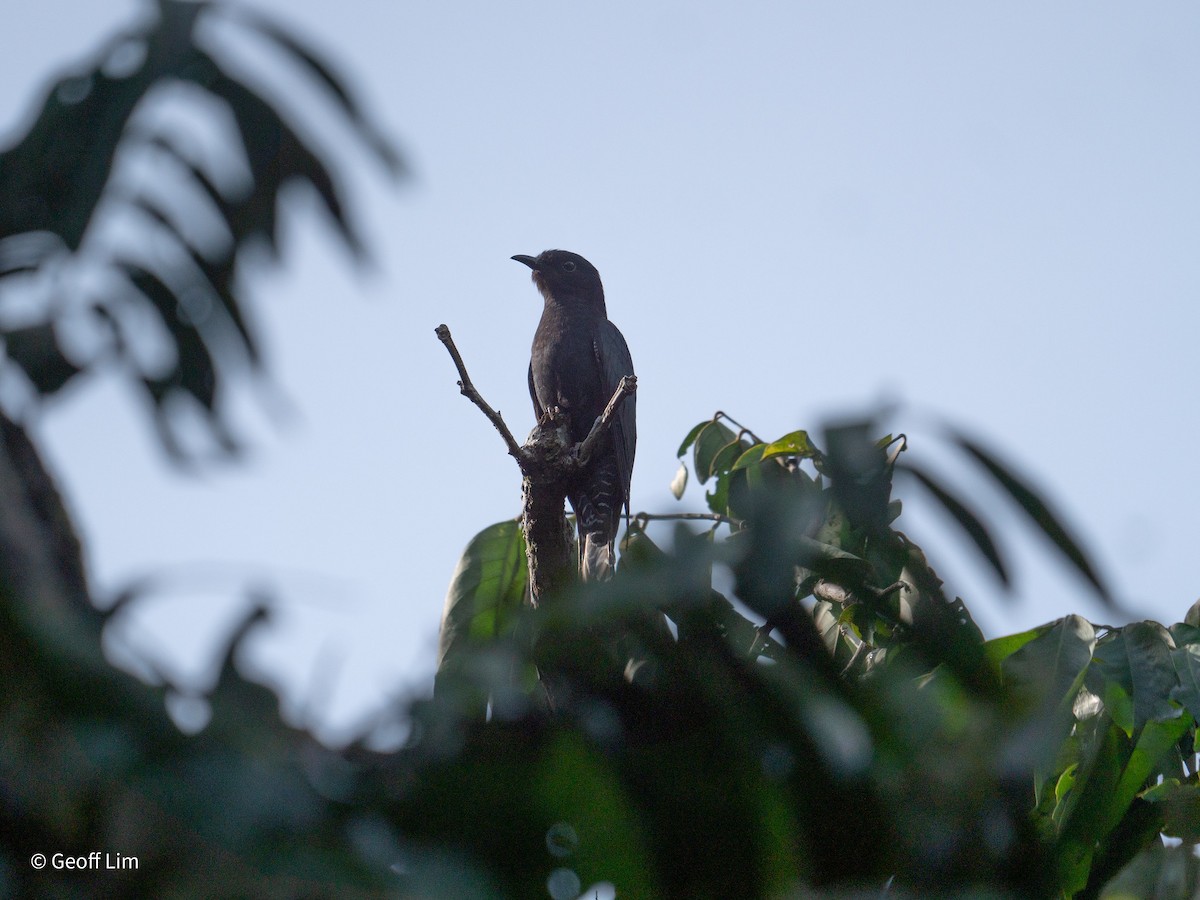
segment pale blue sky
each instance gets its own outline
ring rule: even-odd
[[[603,273],[611,316],[627,337],[639,375],[639,443],[632,506],[669,512],[675,448],[690,426],[720,407],[768,438],[892,398],[913,404],[898,420],[917,454],[932,449],[931,415],[963,423],[1054,493],[1127,602],[1154,619],[1177,621],[1200,592],[1195,402],[1200,331],[1200,7],[1178,3],[1135,6],[1111,3],[414,4],[263,1],[339,62],[409,158],[415,177],[394,190],[312,90],[274,72],[304,122],[349,163],[349,186],[378,261],[373,275],[357,276],[309,201],[297,202],[285,234],[285,268],[249,279],[275,382],[294,413],[277,421],[257,390],[243,390],[237,409],[254,449],[249,463],[183,478],[166,467],[139,404],[111,383],[85,384],[48,412],[39,431],[68,491],[101,593],[150,570],[177,573],[176,587],[145,603],[111,641],[124,655],[150,655],[174,672],[201,673],[245,583],[276,584],[282,612],[251,653],[256,668],[288,686],[288,707],[300,720],[344,728],[397,692],[427,689],[444,591],[461,548],[477,528],[518,512],[518,473],[489,424],[456,392],[454,371],[432,328],[450,324],[477,385],[521,437],[532,424],[524,373],[541,300],[512,256],[558,246],[585,254]],[[1037,541],[1010,541],[1019,597],[1006,604],[941,522],[914,502],[903,519],[990,635],[1014,631],[1073,611],[1108,618]],[[9,132],[43,79],[141,7],[137,4],[46,0],[15,12],[0,42],[0,125]],[[980,500],[1002,528],[1016,522],[990,493]]]

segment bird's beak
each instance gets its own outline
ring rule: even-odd
[[[518,254],[510,258],[521,263],[536,271],[537,263],[536,258],[531,256]]]

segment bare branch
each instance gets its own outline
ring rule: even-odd
[[[607,431],[616,415],[616,411],[624,400],[636,392],[637,382],[636,375],[623,376],[602,414],[593,425],[592,429],[578,448],[576,452],[576,459],[581,466],[586,465],[603,435]]]
[[[683,520],[711,521],[719,523],[732,524],[736,521],[728,516],[716,513],[686,513],[656,514],[640,512],[631,517],[634,521],[645,523],[650,521]]]
[[[445,324],[441,324],[435,330],[437,337],[445,346],[452,358],[460,376],[458,383],[461,393],[477,406],[499,432],[507,447],[509,453],[524,470],[524,455],[499,413],[487,404],[474,386],[470,379],[461,356],[454,342],[449,329]]]

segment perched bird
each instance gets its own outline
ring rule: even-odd
[[[597,268],[576,253],[548,249],[537,256],[517,255],[511,258],[532,268],[532,278],[544,300],[544,310],[533,340],[528,379],[534,410],[539,421],[547,409],[558,407],[566,416],[570,438],[575,444],[585,439],[624,376],[635,374],[629,350],[621,332],[607,317],[603,288]],[[580,546],[580,567],[584,581],[610,578],[615,560],[614,544],[623,508],[628,513],[630,484],[636,444],[635,395],[624,399],[613,423],[584,470],[568,486],[568,499],[575,514]]]

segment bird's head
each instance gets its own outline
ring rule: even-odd
[[[571,298],[590,300],[599,299],[603,304],[603,290],[599,274],[596,268],[582,256],[572,252],[554,249],[544,251],[535,257],[517,254],[511,258],[528,266],[532,271],[532,279],[546,300],[566,301]]]

